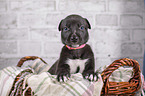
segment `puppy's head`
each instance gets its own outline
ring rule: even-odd
[[[61,30],[61,37],[62,43],[71,47],[78,47],[83,44],[84,44],[88,41],[89,37],[88,33],[88,29],[92,29],[91,28],[89,21],[85,18],[82,17],[78,15],[70,15],[68,16],[60,22],[59,26],[58,28],[60,32]]]

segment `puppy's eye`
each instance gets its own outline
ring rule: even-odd
[[[65,26],[63,30],[66,31],[68,31],[70,29],[66,27]]]
[[[80,30],[84,30],[85,29],[83,25],[82,27],[81,25]]]

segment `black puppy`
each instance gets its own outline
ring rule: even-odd
[[[84,78],[89,80],[92,81],[96,81],[98,77],[97,78],[97,73],[94,72],[95,65],[94,62],[94,55],[90,46],[87,44],[85,43],[88,41],[89,37],[88,33],[88,29],[92,29],[91,28],[90,24],[88,20],[78,15],[70,15],[68,16],[60,22],[59,26],[58,28],[60,32],[61,30],[61,38],[62,42],[65,46],[62,49],[59,60],[55,62],[51,68],[50,67],[49,72],[53,75],[57,75],[58,82],[59,81],[65,81],[70,78],[70,73],[76,73],[81,72]]]

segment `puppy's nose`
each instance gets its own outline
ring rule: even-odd
[[[78,38],[79,37],[73,36],[72,36],[71,39],[72,41],[76,40],[77,42]]]
[[[79,36],[74,35],[72,36],[71,36],[70,40],[73,42],[77,42],[79,38],[77,37]]]

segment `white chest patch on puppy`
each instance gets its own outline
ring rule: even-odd
[[[71,74],[76,73],[78,66],[79,68],[79,72],[82,73],[85,68],[85,63],[89,60],[87,59],[82,59],[84,60],[80,59],[69,59],[65,62],[70,66],[70,73],[73,73]]]

